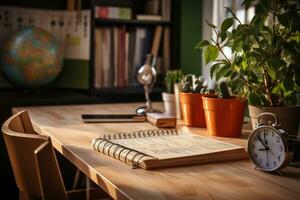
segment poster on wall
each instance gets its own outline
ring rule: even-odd
[[[73,11],[49,10],[33,9],[13,7],[0,6],[0,46],[2,46],[8,37],[23,27],[36,27],[44,29],[51,33],[63,43],[65,48],[64,55],[64,59],[70,59],[89,60],[90,50],[90,10]]]

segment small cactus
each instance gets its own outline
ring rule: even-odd
[[[182,91],[184,92],[188,92],[197,93],[206,94],[207,92],[207,86],[203,76],[196,77],[195,75],[189,74],[185,76],[183,80],[183,86]]]
[[[182,89],[183,92],[190,92],[192,90],[193,82],[193,75],[189,74],[185,76],[183,80],[183,84]]]
[[[168,70],[165,77],[165,81],[167,93],[174,93],[174,85],[175,83],[179,83],[182,79],[183,78],[183,74],[181,70]]]
[[[221,98],[225,99],[230,97],[229,89],[228,88],[228,84],[226,82],[222,81],[221,83],[220,81],[219,87],[218,94],[219,92],[218,97]]]

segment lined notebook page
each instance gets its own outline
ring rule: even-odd
[[[188,134],[181,134],[177,135],[167,135],[148,137],[135,138],[119,139],[115,139],[111,140],[111,142],[122,145],[128,148],[130,148],[156,158],[161,159],[179,158],[180,157],[192,156],[205,154],[238,149],[241,149],[242,147],[232,144],[209,138],[203,136]]]

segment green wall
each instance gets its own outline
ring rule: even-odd
[[[195,45],[201,40],[202,14],[202,0],[181,0],[181,8],[180,13],[181,11],[180,34],[180,65],[184,73],[194,73],[198,75],[201,74],[201,55],[199,50],[194,49]]]

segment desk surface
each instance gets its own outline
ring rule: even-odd
[[[135,108],[143,104],[137,103],[132,103],[130,104],[74,105],[68,106],[28,107],[18,108],[14,108],[13,112],[17,112],[24,109],[28,110],[32,119],[35,130],[40,134],[45,134],[50,136],[54,147],[96,183],[111,195],[114,199],[300,199],[300,168],[296,168],[288,167],[283,170],[283,176],[268,174],[254,169],[253,165],[247,160],[210,164],[178,167],[149,171],[141,169],[133,169],[128,165],[117,160],[113,159],[93,150],[91,145],[92,139],[98,137],[101,133],[105,133],[108,129],[123,130],[139,129],[149,125],[146,123],[107,123],[103,124],[99,123],[85,124],[81,122],[81,114],[86,113],[133,113]],[[245,145],[246,141],[245,137],[232,139],[228,138],[216,138],[222,140],[229,141],[236,144]],[[205,129],[189,128],[192,133],[206,135]],[[154,103],[155,107],[162,108],[162,103]]]

